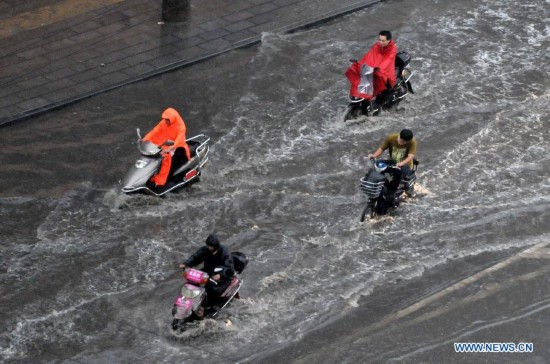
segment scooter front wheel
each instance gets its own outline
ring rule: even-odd
[[[181,333],[181,332],[185,331],[188,320],[186,319],[174,319],[172,322],[171,326],[173,331],[177,333],[177,332]]]
[[[345,122],[353,118],[354,111],[354,107],[351,105],[349,105],[344,115],[343,120]]]
[[[360,222],[364,222],[366,218],[369,219],[370,219],[374,218],[375,214],[375,211],[373,207],[369,203],[364,209],[361,215],[361,217]]]

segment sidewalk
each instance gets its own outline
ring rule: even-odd
[[[279,32],[286,33],[310,27],[380,2],[376,0],[167,0],[160,1],[140,0],[55,0],[19,2],[12,0],[0,0],[0,40],[2,44],[0,52],[0,125],[37,115],[112,89],[202,61],[233,49],[249,46],[260,42],[262,32]]]

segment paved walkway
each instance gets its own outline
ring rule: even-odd
[[[0,101],[0,125],[26,118],[69,104],[105,91],[201,61],[236,48],[249,46],[261,42],[261,32],[290,32],[310,27],[366,7],[381,0],[141,0],[30,0],[23,2],[16,0],[0,0]]]

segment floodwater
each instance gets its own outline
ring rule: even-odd
[[[261,361],[261,353],[293,342],[333,317],[353,311],[375,288],[421,276],[424,272],[445,262],[491,252],[513,252],[549,239],[550,233],[550,157],[549,0],[421,1],[389,1],[307,31],[289,35],[265,34],[261,45],[227,54],[197,65],[104,94],[66,108],[0,129],[2,179],[0,183],[1,241],[0,355],[5,361],[84,362],[212,362]],[[162,109],[171,106],[179,110],[188,125],[188,135],[203,133],[212,137],[210,158],[200,183],[165,198],[121,195],[118,182],[137,157],[135,129],[148,130],[159,120]],[[248,254],[251,261],[243,275],[242,297],[218,321],[208,321],[176,338],[169,331],[170,311],[180,283],[176,265],[201,245],[212,230],[231,248]],[[400,49],[411,52],[415,93],[394,112],[356,123],[342,123],[348,85],[344,72],[351,58],[359,58],[373,42],[380,29],[391,29]],[[412,129],[418,141],[418,183],[428,192],[375,222],[360,224],[359,217],[366,199],[359,190],[359,178],[364,174],[367,157],[387,134],[406,127]]]

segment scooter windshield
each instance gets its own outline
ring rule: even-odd
[[[138,142],[138,149],[142,155],[148,156],[152,156],[157,154],[162,150],[158,146],[153,143],[149,141],[146,141],[142,140]]]
[[[194,289],[191,287],[187,285],[184,285],[181,290],[181,293],[182,297],[189,298],[194,298],[199,296],[201,292],[201,290],[199,289]]]
[[[358,87],[358,92],[364,94],[372,95],[374,91],[373,84],[373,73],[374,69],[368,65],[366,64],[362,64],[360,72],[360,81]]]

